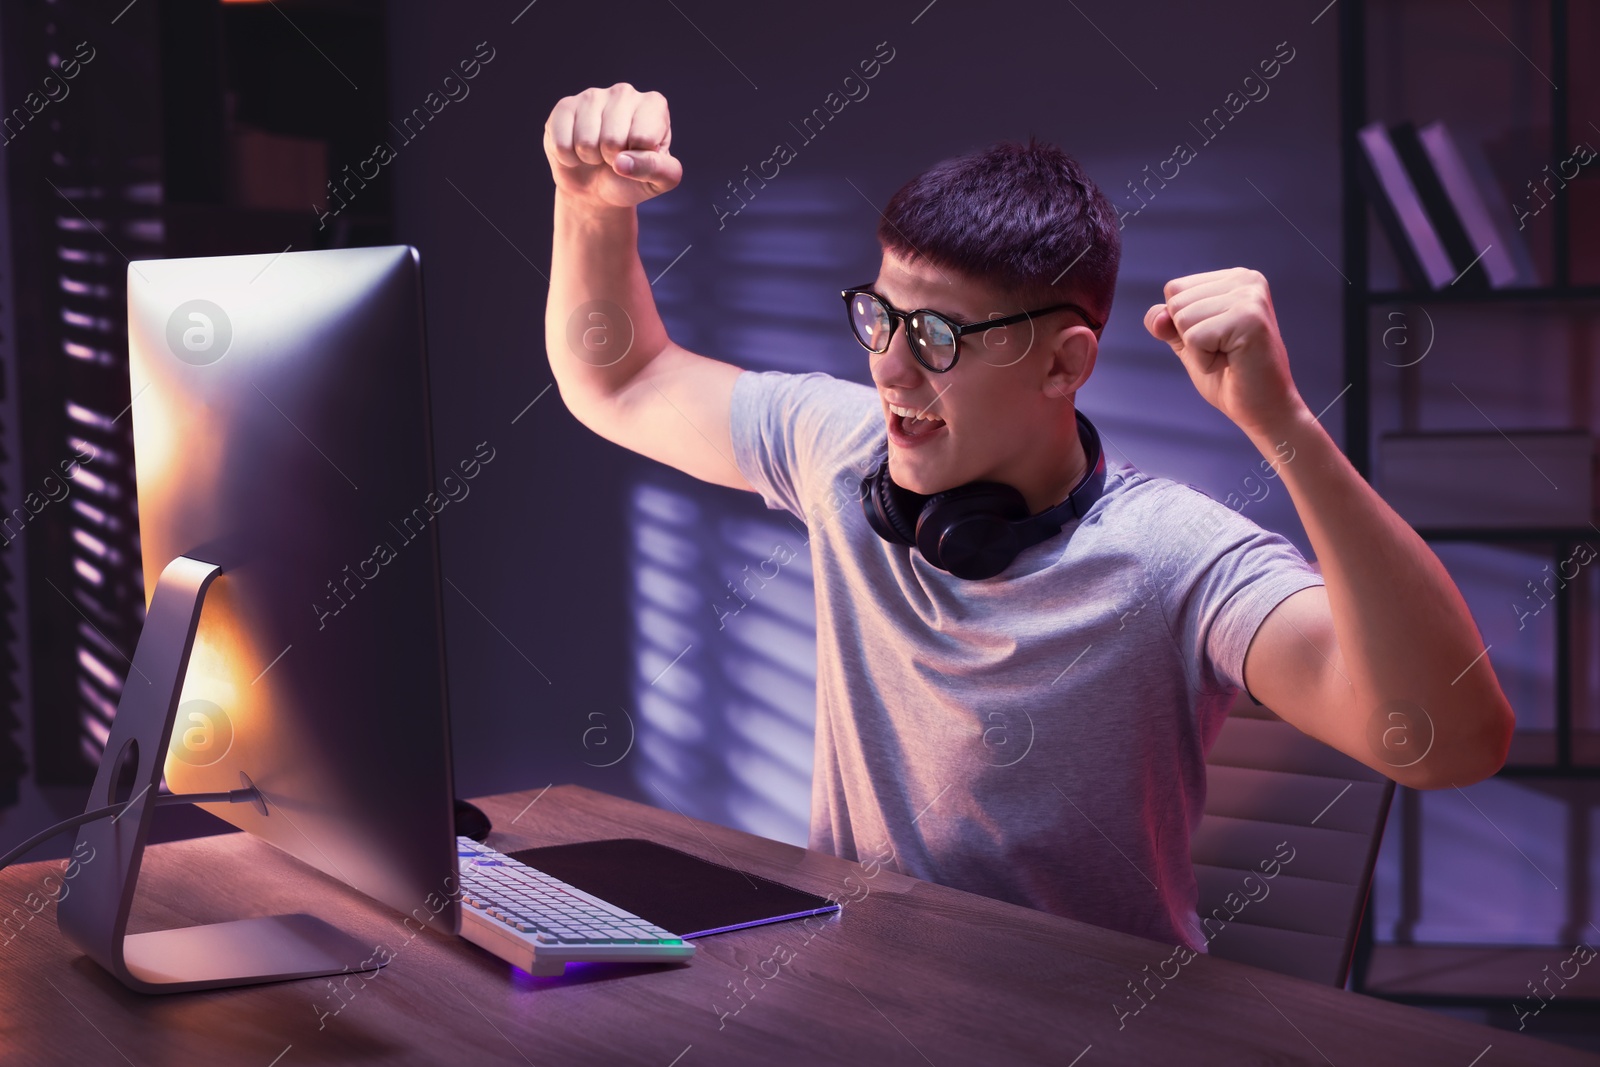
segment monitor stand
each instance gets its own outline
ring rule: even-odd
[[[129,988],[144,993],[166,993],[304,978],[370,969],[369,946],[308,914],[280,915],[136,934],[126,931],[143,852],[150,830],[169,741],[206,590],[221,571],[220,566],[180,555],[164,569],[154,591],[87,808],[118,802],[114,794],[125,762],[135,767],[129,806],[116,816],[89,823],[80,828],[73,854],[80,866],[57,909],[58,927],[73,942]]]

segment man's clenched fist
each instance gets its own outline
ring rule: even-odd
[[[675,188],[682,178],[682,164],[670,154],[671,129],[667,101],[660,92],[640,92],[625,82],[606,88],[589,88],[576,95],[562,98],[554,107],[544,128],[544,146],[558,192],[595,206],[630,207]]]
[[[1235,268],[1186,276],[1169,281],[1164,288],[1164,301],[1148,309],[1143,323],[1154,337],[1170,345],[1202,396],[1248,433],[1260,432],[1305,407],[1293,382],[1266,280],[1258,271]]]

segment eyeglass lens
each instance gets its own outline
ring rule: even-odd
[[[953,364],[956,350],[956,338],[951,325],[940,317],[918,312],[907,317],[909,339],[917,356],[928,365],[938,370],[946,369]],[[875,354],[887,351],[893,319],[881,301],[869,293],[856,293],[851,300],[851,322],[861,343]]]

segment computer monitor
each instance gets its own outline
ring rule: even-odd
[[[88,824],[78,838],[112,860],[87,863],[57,913],[64,932],[132,988],[154,993],[357,970],[372,952],[314,918],[298,915],[128,936],[127,909],[161,774],[174,794],[255,788],[261,803],[206,804],[207,810],[378,901],[449,934],[459,929],[437,515],[483,457],[465,456],[437,481],[432,452],[419,256],[408,246],[134,262],[128,272],[130,376],[143,571],[148,611],[90,804],[113,802],[118,789],[135,801],[117,820]]]

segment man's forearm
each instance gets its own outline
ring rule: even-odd
[[[1417,767],[1437,785],[1482,777],[1482,752],[1505,744],[1512,714],[1485,654],[1485,647],[1464,600],[1440,560],[1416,532],[1361,478],[1310,411],[1302,403],[1277,423],[1249,433],[1253,444],[1275,463],[1302,520],[1323,576],[1345,674],[1352,688],[1349,713],[1366,721],[1389,700],[1412,701],[1425,709],[1436,734],[1435,758]],[[1455,753],[1465,753],[1477,763],[1455,766]]]
[[[623,384],[666,345],[668,338],[656,308],[637,249],[638,223],[635,208],[603,208],[574,203],[558,190],[555,199],[553,248],[545,324],[547,352],[558,387],[567,398],[589,394],[607,395]]]

